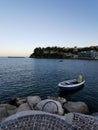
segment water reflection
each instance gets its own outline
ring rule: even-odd
[[[77,90],[72,90],[68,91],[60,90],[58,91],[58,95],[61,97],[66,98],[70,97],[79,92],[83,89],[83,88],[84,87],[80,88]]]

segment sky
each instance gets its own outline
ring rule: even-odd
[[[63,47],[75,47],[73,46],[81,47],[85,47],[94,45],[98,45],[98,0],[0,0],[0,56],[29,56],[33,51],[36,47],[50,47],[54,46]]]

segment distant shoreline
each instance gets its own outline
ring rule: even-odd
[[[12,56],[8,56],[8,58],[24,58],[26,57],[22,57]]]
[[[51,58],[39,57],[30,57],[28,58],[39,59],[54,59],[63,60],[61,61],[66,60],[98,60],[98,59],[90,58]]]

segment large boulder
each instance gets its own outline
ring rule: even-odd
[[[64,110],[68,112],[75,112],[82,113],[86,114],[89,113],[88,107],[87,104],[86,104],[83,102],[75,102],[69,101],[63,105]]]
[[[16,113],[16,106],[8,104],[0,104],[0,107],[5,107],[6,110],[8,115],[9,116]]]
[[[47,99],[43,100],[36,105],[35,109],[38,110],[39,110],[51,113],[56,114],[63,115],[64,113],[63,109],[60,103],[60,102],[50,99]]]
[[[1,121],[7,117],[8,115],[7,111],[5,107],[0,107],[0,121]]]
[[[17,109],[17,112],[25,111],[30,110],[30,108],[27,103],[25,103],[21,104]]]
[[[0,120],[1,120],[11,115],[16,114],[16,106],[15,106],[8,104],[0,104]]]
[[[18,107],[20,105],[27,102],[25,97],[19,97],[18,96],[17,101],[16,103]]]
[[[13,96],[9,102],[10,105],[13,105],[18,107],[17,102],[17,96]]]
[[[27,102],[31,109],[35,109],[34,108],[38,102],[39,103],[41,100],[42,99],[38,96],[28,96],[27,98]]]
[[[46,98],[51,99],[57,101],[59,101],[62,105],[68,101],[64,98],[62,97],[55,97],[49,96]]]
[[[8,104],[0,104],[0,107],[6,107],[6,109],[16,109],[16,106]]]
[[[19,105],[23,104],[21,103],[26,103],[26,97],[20,97],[14,96],[10,99],[9,104],[13,105],[17,107],[19,107]]]

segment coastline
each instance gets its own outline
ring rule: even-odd
[[[16,56],[9,56],[6,58],[24,58],[26,57]]]
[[[92,58],[84,58],[86,57],[80,58],[53,58],[49,57],[51,58],[47,57],[48,58],[44,57],[29,57],[27,58],[36,59],[52,59],[65,60],[98,60],[98,59]]]

